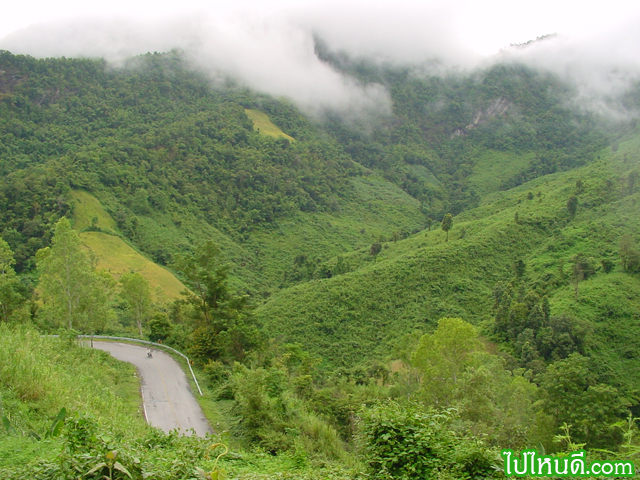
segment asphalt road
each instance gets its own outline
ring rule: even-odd
[[[94,347],[108,352],[117,359],[131,363],[137,367],[141,379],[144,410],[148,423],[167,432],[176,429],[187,435],[192,434],[191,429],[199,436],[203,436],[211,430],[199,405],[190,390],[185,374],[176,361],[169,355],[159,350],[152,349],[153,355],[150,359],[146,353],[146,347],[142,347],[128,344],[107,342],[99,342],[94,340]]]

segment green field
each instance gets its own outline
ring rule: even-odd
[[[80,190],[75,190],[71,193],[75,201],[73,218],[74,222],[74,228],[80,232],[92,226],[96,227],[110,234],[116,234],[117,230],[116,223],[95,197],[86,191]]]

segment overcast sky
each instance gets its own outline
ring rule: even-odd
[[[313,49],[313,34],[322,37],[332,49],[384,61],[403,63],[418,63],[437,58],[447,65],[465,69],[487,61],[504,47],[556,32],[560,39],[514,54],[535,65],[552,69],[582,84],[585,95],[604,95],[640,74],[640,2],[625,0],[592,1],[562,0],[465,0],[459,1],[375,0],[311,1],[240,0],[223,2],[184,0],[171,2],[138,0],[81,1],[73,0],[35,0],[5,4],[0,19],[0,49],[37,56],[102,56],[112,60],[149,51],[165,51],[178,47],[189,51],[204,67],[233,74],[251,86],[272,94],[289,96],[303,106],[318,105],[355,110],[388,104],[388,96],[380,86],[364,87],[336,72],[316,58]]]

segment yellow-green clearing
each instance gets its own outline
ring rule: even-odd
[[[261,134],[277,138],[285,138],[292,142],[296,140],[282,131],[279,127],[272,123],[268,116],[264,113],[258,110],[250,109],[245,109],[245,113],[252,121],[254,125],[254,129]]]
[[[156,287],[160,286],[165,296],[171,299],[180,298],[180,292],[187,289],[172,273],[144,257],[125,242],[119,237],[99,232],[82,232],[80,236],[82,243],[92,251],[97,258],[97,269],[108,271],[115,279],[119,279],[125,272],[138,272],[149,281],[153,295]]]
[[[172,273],[148,259],[135,250],[117,235],[117,227],[115,222],[96,197],[85,191],[77,190],[73,192],[73,196],[76,201],[73,218],[75,230],[81,231],[92,225],[100,228],[103,232],[89,231],[80,233],[81,242],[93,252],[97,260],[97,268],[109,272],[117,281],[124,273],[133,272],[138,272],[148,280],[154,297],[156,296],[156,288],[160,287],[164,295],[171,300],[180,298],[180,292],[187,288]],[[93,218],[97,218],[97,223],[93,223]]]
[[[81,231],[93,225],[108,233],[114,233],[118,230],[116,224],[112,217],[105,210],[99,201],[94,196],[87,192],[82,190],[76,190],[72,192],[75,202],[73,219],[74,223],[74,227],[77,231]],[[93,224],[94,217],[98,223]]]

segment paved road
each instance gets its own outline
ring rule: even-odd
[[[141,378],[143,401],[147,421],[152,425],[160,428],[166,432],[176,429],[187,435],[191,434],[190,428],[194,430],[196,435],[203,436],[211,430],[204,416],[200,407],[191,392],[184,372],[173,358],[164,352],[154,349],[152,358],[147,357],[146,348],[129,344],[106,342],[99,342],[94,340],[94,347],[108,352],[117,359],[131,363],[137,367]]]

